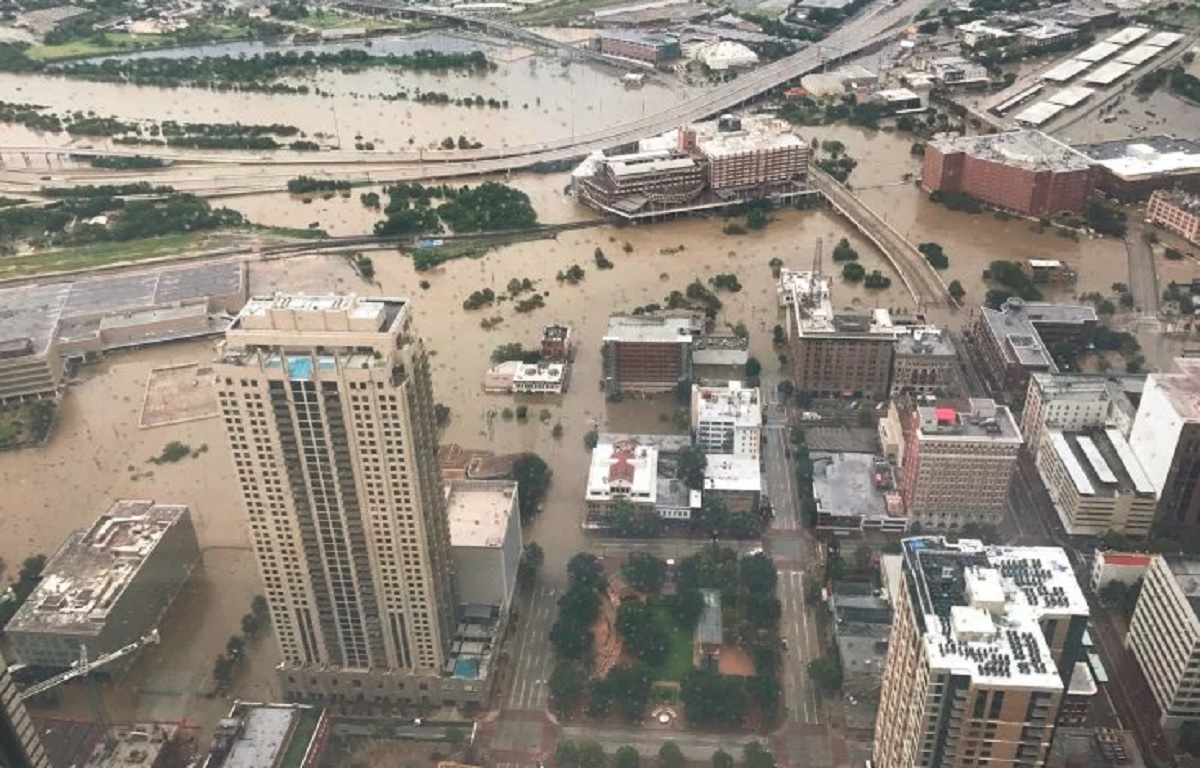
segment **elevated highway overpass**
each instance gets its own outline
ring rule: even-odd
[[[242,169],[247,187],[254,188],[264,169],[273,166],[301,166],[351,172],[353,166],[371,166],[378,181],[433,179],[492,174],[572,160],[593,151],[612,148],[735,108],[772,89],[832,63],[871,50],[892,38],[928,0],[900,0],[894,3],[879,0],[830,34],[819,46],[813,46],[749,72],[681,104],[609,128],[537,144],[474,150],[368,152],[335,150],[317,153],[276,152],[268,154],[241,152],[196,152],[140,147],[103,150],[49,146],[0,146],[0,153],[58,156],[72,154],[119,156],[153,156],[179,163],[223,164],[232,168],[221,171],[224,176],[243,175],[230,169]],[[142,171],[139,175],[157,180],[164,173]]]

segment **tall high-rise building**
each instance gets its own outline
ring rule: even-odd
[[[1200,359],[1178,359],[1179,373],[1154,374],[1148,375],[1128,442],[1158,491],[1159,499],[1155,527],[1166,535],[1200,536]]]
[[[1010,768],[1046,765],[1060,709],[1079,658],[1089,609],[1064,550],[1048,547],[988,547],[964,538],[952,544],[939,537],[921,537],[903,541],[902,580],[897,592],[872,755],[879,768],[963,768],[983,765]]]
[[[281,683],[288,696],[396,703],[461,701],[463,689],[448,690],[453,670],[449,652],[456,616],[448,523],[439,477],[432,388],[426,352],[412,325],[411,307],[405,298],[278,295],[250,300],[227,333],[215,367],[221,407],[243,495],[251,535],[282,656]]]
[[[50,768],[50,763],[46,756],[36,727],[28,715],[24,706],[18,697],[18,691],[9,674],[3,659],[0,656],[0,768]]]
[[[1200,717],[1200,680],[1196,679],[1195,670],[1200,661],[1200,560],[1182,556],[1154,555],[1145,573],[1144,582],[1130,624],[1125,643],[1140,666],[1159,710],[1160,722],[1164,727],[1175,728]]]

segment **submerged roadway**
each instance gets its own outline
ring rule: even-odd
[[[127,150],[96,150],[48,146],[0,146],[0,152],[55,155],[74,153],[92,155],[150,155],[180,163],[227,164],[218,177],[209,181],[225,185],[231,193],[276,189],[279,181],[263,171],[272,166],[304,166],[346,169],[349,165],[379,181],[446,178],[500,173],[544,163],[564,162],[596,150],[609,149],[732,109],[771,89],[822,68],[825,64],[863,52],[895,35],[928,0],[878,0],[815,45],[744,74],[684,103],[602,130],[543,143],[513,147],[472,150],[371,152],[333,150],[312,154],[281,152],[270,154],[235,152],[212,153],[179,151],[159,152],[141,146]],[[156,180],[168,181],[173,165],[152,174]]]

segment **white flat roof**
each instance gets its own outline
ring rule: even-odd
[[[1052,430],[1049,434],[1053,448],[1060,461],[1066,469],[1080,495],[1092,496],[1097,492],[1091,483],[1086,472],[1075,456],[1062,432],[1057,430]]]
[[[1119,429],[1111,427],[1105,430],[1106,435],[1122,463],[1123,467],[1133,483],[1137,492],[1148,494],[1156,493],[1156,488],[1136,457],[1132,449]]]
[[[1084,435],[1077,435],[1076,440],[1097,477],[1103,483],[1113,485],[1117,484],[1117,478],[1095,444],[1091,437]]]
[[[1169,47],[1173,45],[1183,38],[1183,34],[1163,31],[1157,33],[1143,43],[1147,45],[1163,48]]]
[[[1065,109],[1063,105],[1052,103],[1048,101],[1040,101],[1014,115],[1014,121],[1035,127],[1042,125]]]
[[[452,546],[467,547],[502,547],[510,516],[513,511],[518,484],[508,481],[456,481],[447,486],[447,515]]]
[[[1116,61],[1120,63],[1127,64],[1140,65],[1161,53],[1163,49],[1161,47],[1148,45],[1139,45],[1128,50],[1122,53],[1117,57]]]
[[[1037,259],[1031,258],[1027,260],[1031,267],[1038,268],[1063,268],[1063,262],[1056,260]]]
[[[1046,100],[1049,102],[1067,107],[1073,107],[1081,103],[1089,98],[1095,93],[1094,89],[1083,86],[1071,86],[1063,89]]]
[[[1061,62],[1040,75],[1040,79],[1059,83],[1069,81],[1082,72],[1092,66],[1092,62],[1080,60],[1076,58],[1072,58]]]
[[[704,482],[704,490],[727,491],[760,491],[762,486],[761,481],[761,473],[758,458],[737,456],[730,454],[710,454],[707,458]]]
[[[1104,42],[1122,46],[1128,45],[1142,38],[1150,32],[1149,28],[1135,26],[1131,26],[1124,29],[1107,37]]]
[[[1108,58],[1115,54],[1121,49],[1122,45],[1109,42],[1099,42],[1076,54],[1074,58],[1077,60],[1092,63],[1098,62]]]
[[[1084,82],[1091,84],[1108,85],[1114,82],[1129,73],[1135,66],[1131,64],[1125,64],[1118,62],[1111,62],[1104,65],[1085,77]]]

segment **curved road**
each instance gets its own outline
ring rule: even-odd
[[[390,181],[411,178],[429,179],[490,174],[576,158],[589,152],[625,144],[731,109],[766,91],[823,67],[827,60],[845,58],[886,40],[905,24],[928,0],[901,0],[893,4],[879,0],[815,45],[742,75],[698,97],[649,116],[597,131],[535,145],[466,151],[373,153],[332,151],[306,158],[303,153],[279,153],[269,156],[247,153],[160,153],[156,156],[179,162],[224,163],[247,168],[246,184],[254,187],[260,168],[273,165],[345,166],[350,165],[380,165],[379,174],[391,174]],[[0,147],[0,151],[55,154],[71,152],[70,147]],[[107,155],[143,155],[156,154],[141,147],[128,150],[73,150],[82,154]]]

